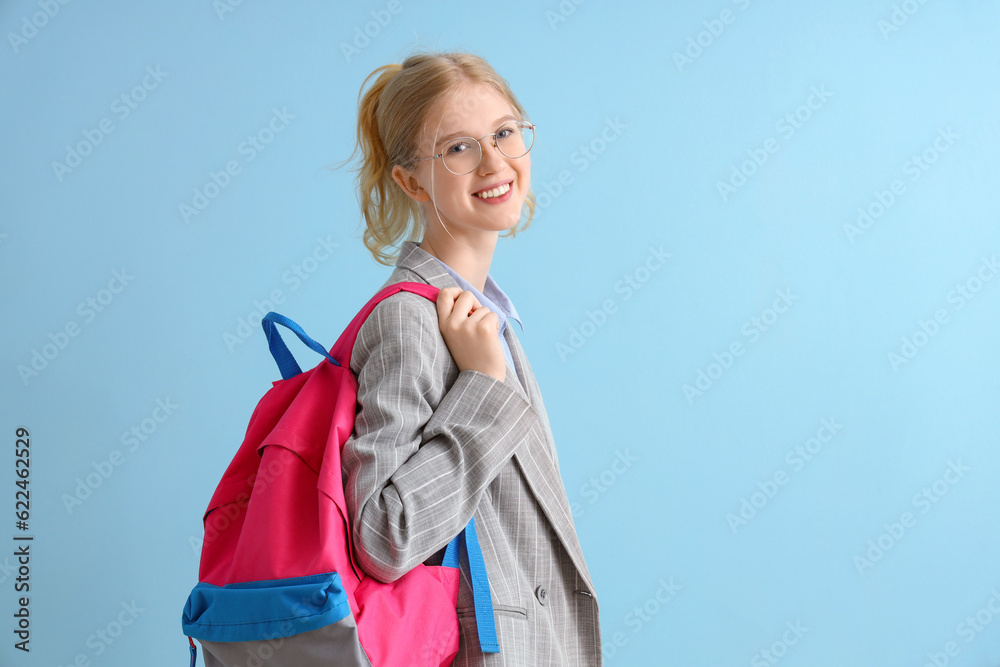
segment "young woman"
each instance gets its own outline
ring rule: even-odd
[[[529,222],[535,204],[530,191],[530,151],[535,131],[507,83],[480,57],[461,53],[421,54],[376,70],[365,80],[359,100],[358,147],[363,155],[358,177],[359,197],[366,224],[364,242],[377,261],[387,265],[395,258],[386,249],[401,246],[387,285],[405,281],[429,283],[441,289],[436,303],[404,291],[381,301],[362,326],[349,363],[359,381],[356,426],[343,451],[346,498],[360,566],[379,581],[394,581],[420,562],[439,564],[444,546],[474,518],[489,578],[500,653],[481,653],[465,562],[459,596],[460,649],[454,665],[585,666],[601,664],[599,617],[596,594],[576,534],[540,389],[509,320],[520,321],[512,302],[488,274],[499,233],[516,228],[525,210]]]

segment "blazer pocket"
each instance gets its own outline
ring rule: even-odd
[[[521,620],[527,620],[527,613],[526,609],[522,607],[494,604],[493,607],[495,614],[511,617]],[[457,614],[459,618],[471,617],[475,617],[475,609],[471,607],[457,608]]]

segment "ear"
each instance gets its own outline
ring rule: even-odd
[[[392,177],[407,195],[418,202],[425,202],[430,200],[430,196],[417,179],[414,173],[397,164],[392,167]]]

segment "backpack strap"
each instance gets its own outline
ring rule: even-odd
[[[489,582],[484,559],[477,536],[473,516],[466,527],[461,533],[463,550],[466,555],[469,564],[470,578],[474,600],[474,608],[481,651],[485,653],[500,653],[495,624],[495,619],[490,590]]]
[[[365,321],[375,307],[384,299],[402,291],[412,292],[426,298],[435,303],[440,289],[430,284],[413,282],[401,282],[389,285],[373,296],[353,319],[336,342],[331,350],[332,357],[337,360],[339,364],[349,367],[354,345],[359,332]]]
[[[475,529],[474,516],[461,533],[454,538],[446,547],[442,562],[443,566],[459,568],[460,552],[469,564],[470,579],[474,601],[474,608],[481,651],[485,653],[500,653],[496,630],[494,613],[487,572],[484,559]]]
[[[261,320],[271,353],[279,368],[284,380],[301,373],[301,369],[283,341],[275,325],[280,324],[295,333],[302,342],[334,364],[348,369],[355,342],[361,327],[374,308],[385,298],[402,291],[413,292],[435,303],[440,289],[432,285],[415,282],[402,282],[389,285],[373,296],[352,320],[329,353],[317,342],[306,334],[302,328],[292,320],[271,311]],[[459,554],[463,554],[468,562],[480,645],[483,653],[499,653],[499,646],[496,632],[494,612],[485,562],[475,530],[474,518],[470,518],[469,524],[446,547],[442,565],[459,568]],[[352,563],[354,547],[350,529],[346,532]]]
[[[402,282],[387,286],[372,298],[353,319],[335,344],[330,353],[320,344],[309,336],[299,325],[290,319],[273,311],[266,314],[261,322],[272,356],[278,366],[283,379],[288,379],[302,372],[275,325],[284,326],[297,335],[300,340],[311,349],[325,356],[327,360],[338,366],[343,365],[337,359],[346,359],[349,365],[350,358],[356,338],[362,325],[376,305],[389,296],[402,291],[414,292],[435,302],[440,288],[424,283]]]
[[[298,324],[286,317],[272,311],[267,313],[261,322],[272,356],[277,364],[283,379],[288,379],[302,372],[299,366],[283,341],[275,325],[280,324],[295,333],[302,342],[315,351],[325,356],[328,360],[336,365],[340,365],[326,350],[323,346],[307,335]]]

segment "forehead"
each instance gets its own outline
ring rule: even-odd
[[[461,135],[478,137],[495,129],[492,125],[499,118],[509,115],[518,116],[517,112],[499,92],[490,85],[478,83],[463,83],[460,87],[436,100],[429,109],[424,125],[424,138],[429,141],[451,135]]]

